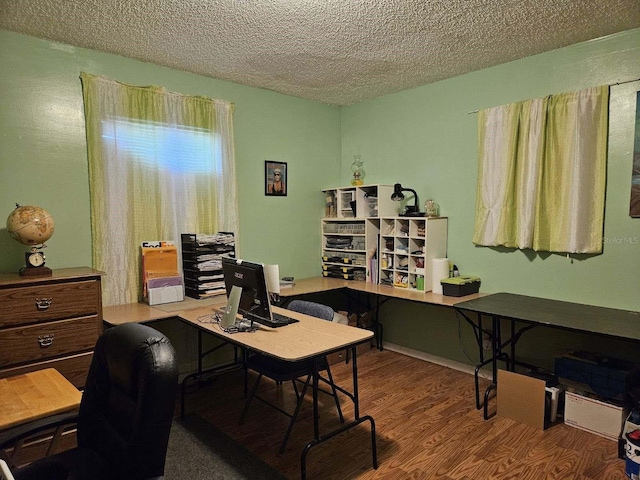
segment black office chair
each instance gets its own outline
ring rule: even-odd
[[[60,453],[45,457],[12,472],[16,480],[46,479],[51,480],[130,480],[163,478],[169,434],[174,413],[178,373],[175,351],[168,339],[152,328],[141,324],[124,324],[106,330],[97,341],[79,410],[77,416],[77,447]],[[9,431],[0,436],[0,449],[15,444],[17,436],[34,435],[15,427],[12,439]],[[36,430],[45,431],[69,421],[69,414],[57,416],[55,423],[47,423],[45,419],[36,426]]]
[[[247,369],[255,370],[258,375],[245,404],[239,423],[243,424],[251,402],[255,398],[272,407],[290,418],[290,422],[280,448],[279,452],[283,453],[302,404],[307,389],[312,378],[313,370],[313,359],[295,363],[283,361],[261,354],[250,354],[245,361],[245,392],[247,388]],[[291,380],[297,399],[297,403],[293,414],[289,413],[260,396],[256,392],[263,376],[270,378],[279,384]],[[287,309],[330,321],[333,319],[334,312],[331,307],[317,303],[299,300],[294,300],[289,303]],[[344,424],[344,419],[339,400],[327,358],[325,355],[320,361],[317,372],[326,372],[327,377],[318,374],[318,379],[331,387],[330,391],[318,389],[334,397],[340,421]],[[298,390],[297,381],[302,382],[302,391]],[[304,377],[304,381],[298,380]]]

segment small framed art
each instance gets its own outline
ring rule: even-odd
[[[270,196],[287,196],[287,163],[267,160],[265,163],[265,195]]]

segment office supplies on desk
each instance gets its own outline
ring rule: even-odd
[[[235,256],[235,238],[232,232],[219,232],[213,235],[209,234],[182,233],[181,238],[183,274],[185,283],[185,295],[192,298],[202,299],[226,293],[223,278],[221,260],[222,256]]]
[[[291,288],[295,285],[294,278],[295,277],[287,276],[286,277],[282,277],[282,278],[279,283],[280,287],[280,289],[285,288]]]
[[[151,305],[161,304],[182,301],[184,298],[183,281],[178,268],[177,250],[175,244],[169,241],[147,241],[141,243],[142,264],[143,298]]]
[[[182,301],[184,298],[182,277],[178,276],[170,276],[172,277],[150,278],[147,282],[147,296],[148,304],[152,306],[154,305],[177,302]]]
[[[275,264],[273,265],[264,265],[265,277],[268,291],[272,294],[279,295],[280,291],[279,270],[279,265]]]
[[[441,280],[449,277],[449,260],[446,258],[434,258],[432,261],[432,289],[433,293],[438,294],[443,294],[443,288],[441,282]]]
[[[250,313],[246,316],[253,322],[266,326],[273,328],[284,326],[294,323],[298,323],[298,320],[287,316],[275,313],[272,313],[271,318],[263,317]]]
[[[458,277],[446,278],[440,280],[443,295],[458,297],[469,295],[474,293],[478,293],[480,285],[480,278],[471,276],[456,276]]]

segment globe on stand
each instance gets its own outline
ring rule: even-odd
[[[45,242],[53,235],[55,228],[53,219],[47,211],[37,206],[21,206],[16,203],[16,209],[11,213],[7,219],[6,226],[10,236],[20,243],[31,247],[29,252],[25,252],[25,258],[26,266],[20,269],[19,274],[25,276],[48,276],[52,275],[52,270],[45,266],[45,257],[42,251],[46,246]]]

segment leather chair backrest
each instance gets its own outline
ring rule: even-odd
[[[166,337],[150,327],[139,324],[124,324],[106,330],[100,337],[96,345],[79,411],[78,428],[78,447],[96,450],[118,474],[118,478],[145,478],[163,475],[170,429],[174,413],[178,374],[178,366],[174,348]]]

